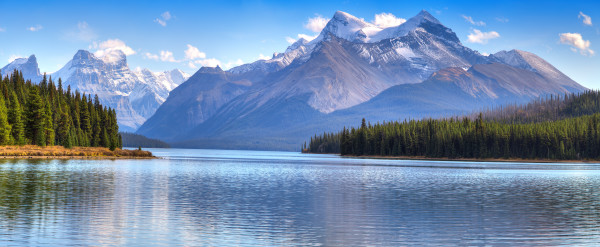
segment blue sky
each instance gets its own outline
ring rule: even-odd
[[[0,68],[14,57],[36,55],[42,71],[53,72],[59,69],[70,60],[78,49],[86,49],[94,52],[110,49],[121,49],[127,52],[130,68],[141,67],[157,71],[179,68],[191,74],[203,65],[213,65],[218,63],[227,68],[237,64],[255,61],[260,57],[270,57],[272,53],[284,51],[290,38],[297,38],[298,34],[315,35],[317,27],[308,25],[318,23],[319,17],[329,19],[337,9],[372,22],[377,14],[390,13],[399,18],[408,19],[424,8],[456,33],[464,45],[484,53],[494,53],[501,50],[519,49],[535,53],[551,63],[570,77],[589,88],[600,89],[600,31],[600,3],[593,1],[373,1],[186,1],[34,1],[23,2],[0,0]]]

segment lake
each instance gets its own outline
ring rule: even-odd
[[[164,159],[144,160],[0,160],[0,245],[69,246],[77,245],[192,246],[256,245],[343,246],[385,245],[598,245],[600,241],[600,164],[545,164],[380,160],[343,158],[333,155],[318,155],[282,152],[166,149],[148,149]]]

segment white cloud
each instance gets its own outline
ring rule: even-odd
[[[243,63],[241,59],[235,61],[231,61],[226,64],[224,64],[216,58],[206,58],[206,53],[200,51],[197,47],[187,44],[187,48],[184,52],[185,56],[184,58],[179,60],[175,58],[173,52],[166,50],[161,50],[158,54],[154,54],[147,52],[144,54],[144,58],[158,61],[180,63],[184,66],[194,69],[198,68],[197,64],[198,65],[203,66],[214,67],[218,65],[228,67],[228,68],[236,65],[240,65]]]
[[[156,60],[157,61],[159,60],[159,56],[158,55],[147,52],[144,54],[144,58],[152,60]]]
[[[198,60],[194,61],[195,64],[198,64],[204,67],[216,67],[217,65],[221,65],[221,62],[218,60],[214,58],[208,58],[210,59],[206,59]]]
[[[485,22],[481,21],[474,21],[472,17],[470,16],[462,15],[463,18],[468,22],[473,25],[480,26],[485,26],[486,24]]]
[[[307,40],[307,41],[311,41],[317,37],[319,35],[309,36],[311,35],[302,34],[298,34],[298,38],[303,38]]]
[[[581,34],[577,33],[561,33],[560,35],[559,33],[560,39],[561,44],[566,44],[572,46],[571,48],[575,53],[578,49],[581,55],[588,55],[592,56],[595,52],[589,48],[591,44],[589,40],[585,40],[583,39]]]
[[[75,40],[87,42],[91,42],[93,40],[97,38],[97,34],[94,32],[92,28],[90,28],[87,22],[83,21],[84,22],[78,22],[77,27],[66,32],[65,38],[69,40]]]
[[[471,33],[468,36],[468,42],[474,43],[485,44],[489,41],[487,40],[495,39],[500,37],[499,33],[495,32],[496,31],[485,32],[481,32],[481,31],[477,29],[473,29]]]
[[[285,37],[286,41],[290,44],[292,44],[296,42],[299,39],[302,38],[308,41],[311,41],[317,37],[318,37],[318,34],[317,34],[313,36],[305,34],[298,34],[297,37],[298,39],[295,39],[291,37]]]
[[[592,21],[590,16],[586,15],[582,12],[580,10],[578,17],[578,18],[583,19],[583,24],[588,26],[592,26]]]
[[[187,48],[185,51],[185,58],[189,60],[192,60],[200,58],[206,58],[206,54],[203,52],[199,51],[199,49],[189,44],[187,44]]]
[[[290,44],[294,44],[292,43],[296,42],[296,39],[292,38],[288,36],[289,37],[285,37],[286,41]]]
[[[325,27],[329,20],[319,15],[314,16],[316,17],[310,18],[309,18],[307,22],[304,26],[307,29],[314,32],[319,32]]]
[[[0,27],[0,32],[4,32],[7,30],[4,28]]]
[[[10,56],[8,60],[9,64],[10,63],[19,58],[23,58],[23,56],[19,55],[13,55],[15,54],[11,55]]]
[[[405,20],[407,19],[399,18],[390,13],[381,13],[375,15],[375,19],[372,23],[381,28],[384,28],[398,26],[407,21]]]
[[[261,53],[260,55],[259,53],[258,60],[268,60],[272,58],[267,56],[266,56]]]
[[[162,18],[166,21],[166,20],[170,20],[171,19],[171,15],[169,11],[167,11],[162,14],[161,15]]]
[[[167,12],[162,13],[160,17],[155,19],[154,22],[155,22],[164,27],[167,25],[167,21],[171,19],[172,17],[169,11],[165,11]]]
[[[316,33],[321,32],[324,27],[326,26],[330,19],[327,19],[317,14],[312,18],[308,18],[308,21],[304,24],[304,28]],[[307,40],[308,41],[310,41],[314,39],[318,36],[318,34],[312,35],[303,34],[299,34],[297,35],[298,39],[303,38]],[[287,36],[289,37],[285,37],[286,41],[291,44],[292,44],[297,41],[297,39]]]
[[[233,67],[238,66],[243,64],[243,61],[240,59],[238,59],[234,61],[231,61],[223,65],[223,69],[229,69]]]
[[[500,22],[505,23],[509,22],[509,19],[502,17],[496,17],[496,19],[495,17],[496,21]]]
[[[29,27],[27,30],[34,32],[41,30],[43,27],[41,25],[37,24],[37,25]]]
[[[170,51],[160,51],[160,59],[161,61],[170,62],[177,62],[174,57],[172,52]]]
[[[158,18],[157,17],[154,21],[158,23],[160,25],[164,27],[166,26],[166,21],[162,20]]]
[[[110,39],[99,43],[95,42],[88,48],[93,49],[97,49],[97,50],[94,54],[99,57],[101,57],[108,53],[112,51],[119,50],[123,52],[127,56],[136,54],[135,50],[128,46],[122,41],[118,39]]]

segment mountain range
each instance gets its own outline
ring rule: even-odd
[[[202,68],[175,90],[151,117],[138,129],[137,133],[171,142],[175,146],[186,147],[296,150],[301,143],[315,134],[358,125],[363,117],[371,121],[388,121],[409,118],[440,117],[468,113],[483,108],[515,103],[523,103],[540,96],[583,91],[587,89],[574,81],[537,55],[519,50],[503,51],[486,56],[463,45],[455,33],[425,10],[398,26],[383,29],[347,13],[338,10],[314,41],[298,40],[283,53],[275,53],[271,59],[261,60],[224,71],[219,68]]]
[[[250,149],[298,150],[300,144],[315,134],[339,130],[344,126],[357,126],[363,117],[373,122],[460,115],[482,109],[509,104],[520,104],[545,95],[581,92],[587,89],[571,79],[542,58],[532,53],[519,50],[502,51],[489,55],[484,55],[463,45],[455,33],[426,11],[422,11],[402,24],[394,27],[382,28],[338,10],[314,40],[299,39],[281,53],[274,53],[272,58],[238,66],[225,71],[218,67],[201,67],[192,77],[179,70],[156,73],[145,69],[129,69],[125,54],[117,50],[98,56],[82,49],[61,69],[50,76],[62,78],[64,86],[89,94],[98,94],[102,103],[116,109],[121,130],[129,131],[169,142],[176,147]],[[17,68],[26,76],[34,81],[41,79],[35,56],[18,59],[2,69],[2,74]]]
[[[76,90],[85,94],[98,95],[100,100],[103,104],[115,109],[117,113],[118,123],[121,131],[133,132],[146,121],[167,98],[170,91],[189,78],[189,74],[177,69],[161,72],[153,72],[147,69],[140,69],[130,70],[125,54],[119,50],[108,52],[99,57],[86,50],[79,50],[68,63],[56,72],[49,75],[56,81],[61,77],[63,88],[71,87],[72,93]],[[0,70],[3,74],[11,73],[15,68],[23,73],[24,78],[37,82],[41,80],[42,76],[39,71],[36,57],[32,55],[28,58],[18,58]]]

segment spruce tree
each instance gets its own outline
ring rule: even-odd
[[[27,103],[26,114],[27,118],[26,125],[26,136],[33,144],[41,146],[45,146],[46,142],[44,123],[46,112],[41,98],[37,87],[32,87],[29,91],[29,95]]]
[[[13,144],[18,145],[23,145],[26,143],[24,129],[25,125],[23,119],[23,111],[19,103],[18,99],[17,94],[13,91],[11,95],[10,105],[8,113],[8,117],[9,123],[12,126],[11,133]]]
[[[70,139],[71,139],[70,135],[71,123],[68,107],[66,104],[63,104],[62,108],[60,112],[60,116],[58,120],[58,132],[57,130],[58,139],[60,143],[59,144],[64,146],[66,147],[70,146],[69,147],[73,145]]]
[[[8,121],[8,114],[4,99],[4,97],[0,97],[0,145],[7,145],[11,143],[10,132],[11,134],[11,127]]]
[[[45,145],[52,146],[54,145],[55,138],[55,134],[53,124],[52,111],[51,109],[50,104],[47,100],[45,106],[44,127]]]

